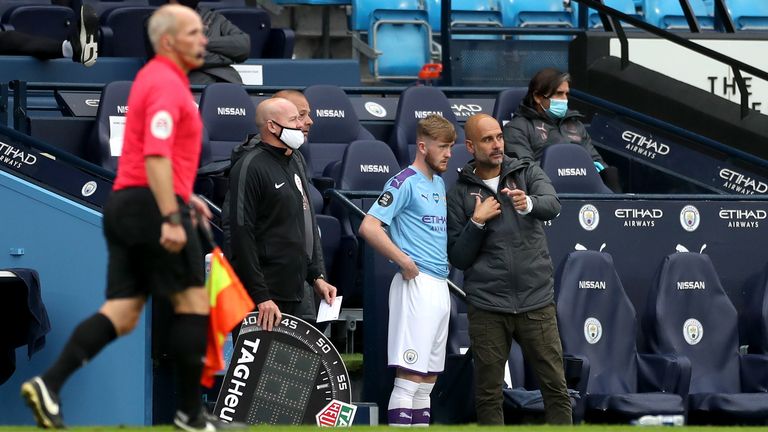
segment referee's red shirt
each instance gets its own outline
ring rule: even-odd
[[[175,64],[167,58],[157,55],[139,71],[129,94],[123,148],[119,159],[117,174],[113,189],[118,190],[130,187],[147,187],[148,183],[145,166],[145,156],[163,156],[171,159],[173,170],[173,183],[175,193],[188,201],[192,191],[200,156],[202,127],[199,112],[189,87],[189,81],[185,73]]]

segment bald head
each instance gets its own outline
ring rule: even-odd
[[[497,120],[488,114],[481,113],[470,116],[466,122],[464,127],[466,139],[476,141],[481,137],[486,129],[495,127],[499,127]]]
[[[153,13],[149,20],[148,27],[148,33],[155,53],[171,60],[186,72],[199,67],[203,65],[207,39],[203,33],[203,26],[199,15],[193,10],[187,7],[175,4],[169,4],[161,7]]]

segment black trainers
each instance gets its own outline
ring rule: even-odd
[[[229,423],[222,420],[217,417],[210,414],[203,408],[200,413],[196,418],[192,419],[187,415],[181,411],[177,411],[173,421],[176,428],[186,431],[195,432],[211,432],[231,430],[243,430],[249,427],[247,424],[236,422]]]
[[[32,410],[36,420],[38,427],[48,429],[61,429],[65,427],[63,423],[58,395],[49,389],[39,376],[31,379],[23,383],[21,387],[21,395],[25,399],[27,404]]]
[[[78,32],[72,35],[70,40],[73,50],[73,61],[83,63],[84,66],[89,67],[95,64],[98,54],[98,48],[97,37],[99,21],[96,13],[92,6],[88,4],[83,4],[80,9],[80,17],[78,25]]]

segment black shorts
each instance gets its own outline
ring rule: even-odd
[[[203,287],[205,280],[204,253],[198,231],[192,228],[188,206],[178,197],[183,223],[187,236],[187,244],[178,254],[170,253],[159,243],[162,218],[152,192],[147,188],[129,188],[113,192],[110,196],[104,208],[103,226],[109,255],[106,296],[107,299],[143,297],[155,294],[167,295],[179,292],[191,287]]]

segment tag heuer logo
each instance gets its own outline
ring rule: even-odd
[[[352,425],[357,407],[354,405],[339,401],[334,399],[319,412],[316,416],[316,420],[317,426],[324,427],[348,427]]]

